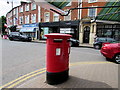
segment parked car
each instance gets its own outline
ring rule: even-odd
[[[97,37],[94,42],[93,45],[95,49],[101,49],[101,48],[104,42],[105,43],[111,43],[117,41],[115,39],[106,37]]]
[[[70,44],[71,48],[73,46],[79,46],[79,40],[71,38],[70,39]]]
[[[11,32],[8,36],[9,40],[13,40],[26,41],[31,41],[32,39],[32,38],[22,33],[18,32]]]
[[[112,43],[110,44],[104,44],[103,48],[102,46],[100,53],[101,52],[103,56],[105,56],[107,60],[113,60],[117,63],[120,64],[120,43]]]

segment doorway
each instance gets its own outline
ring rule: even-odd
[[[89,43],[89,40],[90,28],[91,27],[87,26],[84,28],[83,41],[83,43]]]

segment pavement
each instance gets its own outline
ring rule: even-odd
[[[93,48],[93,45],[91,44],[80,44],[79,47],[82,47]],[[46,40],[32,40],[32,42],[39,43],[46,43]]]
[[[44,68],[40,70],[35,71],[33,75],[32,72],[29,76],[25,75],[26,77],[23,76],[17,79],[17,81],[14,81],[10,82],[13,83],[7,87],[8,88],[44,88],[46,90],[45,88],[51,88],[52,90],[57,88],[58,89],[62,90],[66,89],[83,88],[81,89],[88,88],[93,89],[97,90],[95,89],[114,90],[118,90],[118,65],[114,63],[110,62],[105,62],[106,61],[102,62],[78,62],[70,64],[69,73],[69,79],[65,82],[61,84],[55,85],[50,85],[46,83],[46,69]],[[16,82],[14,83],[12,82]],[[23,79],[20,79],[21,78]]]
[[[80,44],[79,47],[84,47],[89,48],[93,48],[93,45],[91,44]],[[47,40],[32,40],[32,42],[37,43],[44,43],[45,45],[46,41]],[[0,39],[2,39],[1,36]]]

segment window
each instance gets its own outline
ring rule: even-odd
[[[50,18],[49,20],[50,16],[50,13],[48,11],[46,14],[45,12],[44,19],[45,22],[49,22]]]
[[[68,21],[71,20],[71,11],[68,16],[64,16],[64,21]],[[68,11],[69,10],[65,10],[66,14]]]
[[[25,23],[28,24],[29,22],[29,15],[27,16],[25,16]]]
[[[23,12],[23,6],[21,6],[19,10],[19,12]]]
[[[36,23],[36,14],[33,14],[31,15],[32,23]]]
[[[19,19],[19,24],[23,24],[23,16],[20,16]]]
[[[25,7],[25,11],[29,11],[29,4],[26,4]]]
[[[88,12],[88,16],[93,18],[94,17],[95,17],[97,13],[97,9],[95,8],[87,10],[90,12]]]
[[[97,2],[97,0],[90,0],[87,2],[92,3]]]
[[[54,20],[52,21],[59,21],[59,14],[57,14],[55,13],[53,18]]]
[[[36,9],[36,5],[37,4],[33,3],[31,5],[31,10],[35,10]]]

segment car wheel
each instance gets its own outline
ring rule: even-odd
[[[94,48],[96,49],[100,49],[100,45],[95,45]]]
[[[70,46],[73,46],[73,44],[74,43],[70,42]]]
[[[120,54],[116,54],[118,55],[115,55],[114,59],[117,64],[120,64]]]

